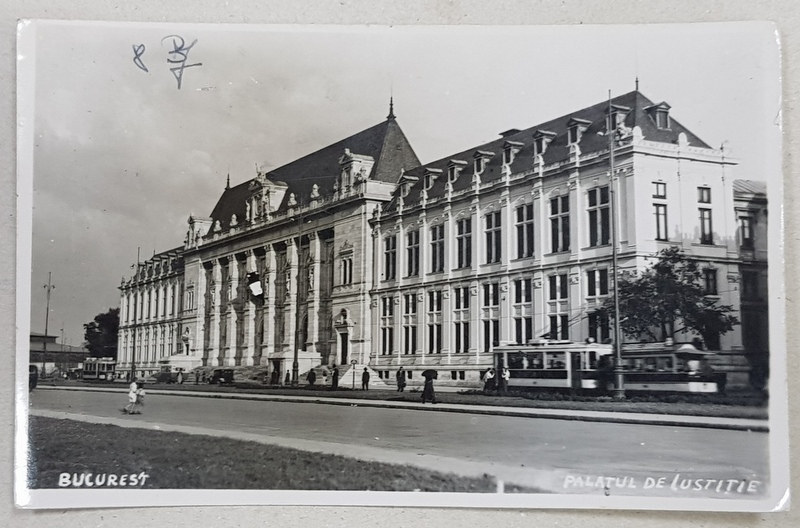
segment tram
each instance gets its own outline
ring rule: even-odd
[[[84,360],[83,374],[82,376],[84,380],[112,381],[115,377],[116,361],[110,357],[95,358],[97,357],[89,357]]]
[[[504,345],[494,349],[494,365],[498,372],[504,365],[508,367],[510,376],[508,383],[509,389],[528,390],[571,390],[604,392],[613,388],[614,382],[613,364],[614,354],[613,345],[606,344],[543,340],[525,345]],[[641,392],[715,393],[724,392],[727,375],[723,372],[714,372],[708,364],[708,359],[713,353],[698,350],[690,344],[670,345],[663,343],[623,345],[622,357],[623,380],[626,391]]]
[[[498,373],[504,364],[510,370],[509,389],[567,389],[600,390],[612,381],[611,372],[613,349],[612,345],[593,343],[576,343],[568,341],[535,341],[525,345],[506,345],[494,348],[495,366]]]

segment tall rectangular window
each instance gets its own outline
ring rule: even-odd
[[[569,340],[569,324],[568,315],[564,314],[553,314],[549,315],[550,327],[549,335],[551,339],[556,339]]]
[[[471,256],[472,252],[471,237],[471,219],[461,219],[456,222],[457,268],[467,268],[471,266]]]
[[[707,268],[703,270],[704,286],[704,293],[707,295],[718,295],[717,280],[717,270],[715,269]]]
[[[610,240],[610,217],[609,186],[603,186],[588,191],[588,205],[590,246],[595,247],[609,244]]]
[[[381,355],[391,355],[394,351],[394,298],[388,297],[381,297],[381,317],[380,321],[381,327]]]
[[[600,269],[596,270],[591,270],[587,271],[587,296],[594,297],[608,294],[609,290],[608,269]]]
[[[442,272],[444,268],[444,225],[441,225],[431,227],[431,273],[435,273]]]
[[[454,290],[454,309],[458,310],[469,309],[469,288],[465,287],[455,287]]]
[[[711,203],[711,189],[707,187],[698,187],[698,202],[707,204]]]
[[[417,298],[415,294],[404,294],[404,314],[408,315],[417,314]]]
[[[654,206],[654,212],[656,227],[656,240],[663,241],[668,241],[667,224],[667,205],[656,203]]]
[[[556,252],[569,251],[570,247],[569,196],[563,196],[550,200],[550,211],[551,233],[552,252]]]
[[[532,294],[532,281],[529,277],[524,279],[516,279],[514,282],[514,304],[513,309],[514,313],[515,337],[516,344],[524,344],[533,339]]]
[[[699,208],[700,220],[700,244],[712,245],[713,243],[712,209]]]
[[[442,299],[442,292],[439,290],[428,291],[428,353],[433,354],[440,354],[442,350],[442,328],[441,323]]]
[[[561,274],[557,275],[551,275],[548,277],[549,283],[549,300],[562,300],[568,298],[568,278],[567,274]]]
[[[469,321],[460,321],[454,323],[454,353],[466,353],[469,349]]]
[[[468,287],[455,287],[453,290],[453,296],[454,300],[453,305],[454,335],[454,345],[453,349],[454,353],[464,353],[468,351],[469,347],[470,293]]]
[[[407,232],[407,276],[419,276],[419,261],[420,257],[419,238],[419,230],[415,230]]]
[[[499,283],[488,283],[483,285],[483,293],[484,301],[483,303],[484,307],[499,306]]]
[[[610,326],[608,317],[596,313],[592,313],[588,315],[589,331],[589,337],[593,338],[598,343],[603,343],[610,339]]]
[[[534,231],[533,204],[528,204],[517,207],[516,211],[517,231],[517,258],[528,258],[534,256]]]
[[[501,217],[500,212],[489,213],[485,216],[486,250],[486,264],[500,262],[502,245],[501,226]]]
[[[353,261],[352,256],[342,257],[342,265],[341,267],[342,271],[341,284],[346,285],[352,284],[353,280]]]
[[[754,249],[754,244],[753,233],[752,229],[753,217],[749,215],[739,216],[739,233],[740,247],[743,249]]]
[[[491,352],[495,346],[499,346],[500,338],[499,311],[499,283],[487,283],[483,285],[483,307],[482,311],[483,337],[483,352]]]
[[[499,320],[494,318],[488,318],[483,320],[483,329],[484,345],[483,352],[491,352],[495,347],[499,346],[500,340],[500,329]]]
[[[384,266],[385,280],[394,280],[396,276],[396,236],[389,236],[384,239]]]
[[[417,343],[417,325],[404,325],[404,355],[413,355],[416,353]]]

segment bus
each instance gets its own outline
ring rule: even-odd
[[[110,357],[95,358],[97,357],[89,357],[84,360],[83,375],[82,374],[83,380],[96,381],[113,381],[115,377],[116,362],[117,361]]]

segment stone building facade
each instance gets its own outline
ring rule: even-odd
[[[371,307],[375,351],[373,367],[385,379],[400,366],[413,373],[430,368],[443,371],[445,383],[475,385],[483,369],[492,364],[492,351],[497,345],[547,339],[606,341],[614,335],[608,322],[591,313],[612,293],[612,229],[617,225],[619,270],[622,275],[646,268],[653,254],[675,245],[702,264],[706,292],[720,303],[740,307],[740,255],[734,211],[732,170],[736,162],[723,151],[709,146],[671,116],[668,103],[655,104],[636,91],[527,129],[503,132],[498,139],[410,170],[403,174],[392,200],[372,219],[375,285]],[[706,346],[736,356],[743,355],[740,326]],[[740,376],[747,366],[733,361],[722,361],[733,377]],[[614,139],[614,175],[610,173],[610,134]],[[690,341],[695,335],[675,335],[676,340]]]
[[[721,149],[712,148],[672,117],[666,102],[655,104],[636,90],[530,128],[503,132],[498,139],[422,165],[391,112],[384,122],[232,188],[229,183],[209,217],[190,217],[183,247],[152,258],[121,287],[120,370],[130,369],[135,334],[138,370],[156,370],[159,364],[182,361],[185,365],[260,367],[275,381],[298,376],[315,367],[367,368],[389,382],[401,365],[415,383],[426,368],[441,370],[440,383],[474,387],[497,345],[550,338],[603,341],[612,337],[610,324],[592,313],[612,292],[612,230],[616,228],[620,273],[643,270],[656,252],[675,245],[702,264],[707,294],[721,303],[741,307],[741,280],[744,267],[766,274],[766,252],[741,245],[743,213],[758,215],[764,197],[764,222],[754,222],[756,239],[765,233],[765,196],[739,192],[734,203],[734,161]],[[707,345],[733,357],[744,357],[742,330],[754,325],[739,326]],[[735,375],[746,375],[747,364],[730,360],[727,368]]]

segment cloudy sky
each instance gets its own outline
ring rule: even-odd
[[[655,102],[668,101],[674,117],[712,146],[724,145],[740,162],[736,178],[766,180],[778,177],[779,161],[772,155],[778,138],[779,90],[777,46],[768,25],[723,25],[531,27],[345,27],[133,25],[41,22],[22,31],[20,72],[33,72],[36,83],[20,89],[20,154],[32,157],[32,170],[20,176],[33,184],[18,186],[22,200],[33,198],[32,256],[20,255],[20,267],[32,258],[31,331],[44,331],[47,274],[53,277],[49,330],[74,345],[83,342],[83,324],[119,302],[117,287],[136,259],[138,246],[143,259],[182,244],[189,214],[209,215],[229,175],[232,185],[254,178],[256,165],[274,168],[384,120],[391,93],[399,122],[423,163],[495,138],[500,131],[531,126],[606,99],[609,89],[615,96],[632,90],[638,75],[642,92]],[[174,39],[170,35],[180,35],[190,49],[185,68],[180,89],[167,61]],[[134,46],[142,46],[142,70],[134,62]],[[20,309],[25,309],[24,291],[19,293]]]

